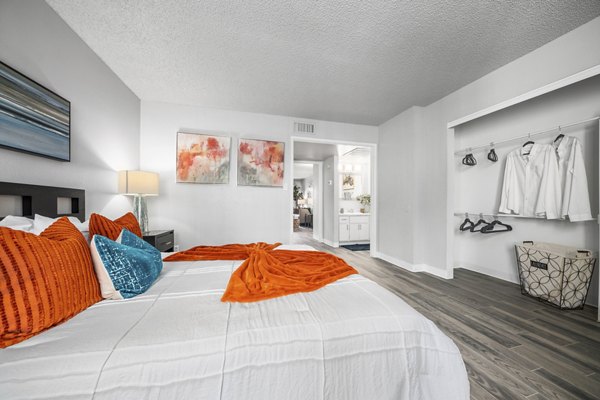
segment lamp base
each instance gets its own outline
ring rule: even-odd
[[[139,195],[135,195],[134,197],[133,212],[139,223],[142,233],[148,232],[148,214],[146,201],[144,196]]]

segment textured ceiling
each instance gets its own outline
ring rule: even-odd
[[[387,1],[381,0],[169,0],[46,0],[56,11],[141,99],[200,105],[210,107],[377,125],[413,105],[426,105],[600,15],[600,0],[416,0]]]

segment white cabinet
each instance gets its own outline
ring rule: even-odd
[[[370,240],[370,235],[369,216],[363,215],[339,216],[339,242],[362,242]]]
[[[348,223],[344,223],[340,222],[339,227],[339,241],[350,241],[350,224]]]
[[[361,224],[351,223],[350,226],[349,233],[350,231],[350,236],[349,240],[359,240],[360,231],[359,229]]]
[[[354,225],[358,225],[358,240],[361,241],[365,241],[370,239],[369,230],[369,224],[367,223],[362,223],[360,224],[356,224]]]

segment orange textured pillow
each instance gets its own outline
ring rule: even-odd
[[[99,284],[95,275],[90,253],[86,239],[67,218],[63,217],[54,223],[38,236],[31,233],[0,227],[0,349],[20,342],[69,319],[101,299]]]
[[[130,212],[113,221],[101,215],[93,213],[90,218],[89,225],[89,230],[90,238],[97,234],[107,237],[113,241],[117,239],[123,229],[126,229],[141,238],[142,234],[138,221],[132,212]]]

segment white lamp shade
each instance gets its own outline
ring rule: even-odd
[[[154,172],[126,170],[127,171],[119,171],[118,176],[118,191],[120,194],[133,195],[159,195],[159,174]]]

